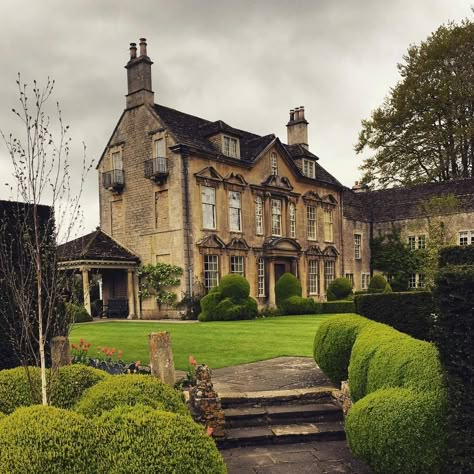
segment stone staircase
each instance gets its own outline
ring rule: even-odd
[[[221,392],[220,396],[225,415],[225,438],[218,441],[219,447],[224,448],[282,443],[290,443],[310,441],[316,441],[345,440],[345,435],[342,410],[333,401],[331,394],[333,387],[314,387],[303,389],[251,392],[241,393]]]

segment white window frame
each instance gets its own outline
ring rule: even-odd
[[[458,232],[458,245],[463,246],[474,244],[474,230],[463,230]],[[465,238],[465,243],[464,241]]]
[[[324,208],[324,237],[326,242],[333,242],[334,240],[333,225],[333,209]]]
[[[411,251],[417,250],[416,249],[416,236],[408,236],[407,241],[408,246]]]
[[[265,291],[265,265],[264,260],[263,258],[259,258],[257,262],[257,277],[258,297],[264,297],[266,296]]]
[[[296,206],[292,201],[289,205],[289,236],[292,238],[296,238]]]
[[[362,272],[361,275],[361,290],[367,290],[369,286],[370,278],[370,273]]]
[[[319,260],[313,260],[308,260],[308,285],[309,295],[319,295],[320,290],[319,283]]]
[[[355,233],[354,236],[354,256],[355,260],[361,260],[362,256],[362,234]]]
[[[264,221],[263,216],[263,200],[261,196],[256,196],[255,203],[255,229],[256,235],[263,235],[264,231],[263,225]]]
[[[282,236],[282,199],[271,199],[271,228],[272,236]]]
[[[350,281],[353,288],[354,288],[354,274],[352,273],[346,273],[344,277]]]
[[[411,289],[415,289],[417,286],[417,274],[415,273],[409,275],[408,284],[408,288]]]
[[[216,188],[208,186],[201,186],[201,198],[202,220],[202,227],[205,229],[209,229],[214,230],[217,228],[216,215]],[[213,197],[213,199],[209,200],[214,202],[205,202],[203,198],[205,197],[204,190],[212,190],[211,194]],[[207,226],[206,217],[208,211],[212,221],[213,226]]]
[[[116,150],[111,153],[111,158],[112,170],[123,170],[123,161],[122,154],[121,150]]]
[[[417,240],[417,249],[419,249],[421,250],[426,248],[426,237],[423,233],[422,235],[418,235]]]
[[[314,206],[307,206],[306,208],[307,226],[307,239],[310,240],[317,240],[317,208]]]
[[[204,269],[204,284],[207,292],[219,284],[219,255],[203,255]]]
[[[236,138],[230,136],[224,135],[223,136],[223,151],[224,155],[235,158],[239,158],[239,140]]]
[[[229,207],[229,230],[232,232],[242,232],[242,193],[235,191],[229,191],[228,195]]]
[[[315,179],[315,164],[314,160],[302,159],[302,166],[303,174],[307,177],[314,179]]]
[[[325,260],[324,263],[324,271],[325,289],[326,293],[330,284],[335,278],[335,261],[333,260]]]
[[[244,257],[242,256],[238,256],[232,255],[234,256],[230,256],[230,273],[237,274],[243,276],[245,275],[245,270]]]
[[[275,176],[278,175],[278,161],[277,154],[274,152],[272,152],[270,156],[271,174]]]

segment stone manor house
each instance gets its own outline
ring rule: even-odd
[[[366,289],[371,274],[369,241],[371,236],[388,231],[392,223],[399,223],[411,246],[422,248],[430,236],[408,224],[419,221],[419,202],[434,195],[452,193],[459,197],[461,205],[455,221],[459,245],[474,243],[474,181],[470,180],[370,192],[357,184],[351,189],[345,187],[321,166],[319,157],[311,151],[308,142],[308,124],[303,106],[290,110],[286,144],[273,134],[262,136],[234,128],[221,120],[210,121],[155,103],[151,74],[152,64],[145,39],[141,39],[138,53],[135,42],[130,45],[130,60],[126,63],[128,90],[125,107],[97,165],[100,196],[100,227],[94,232],[66,244],[61,249],[63,268],[82,273],[86,308],[90,311],[89,278],[92,271],[101,274],[103,305],[123,303],[123,315],[134,318],[179,317],[178,310],[160,307],[152,297],[139,302],[137,269],[139,264],[164,262],[180,266],[184,272],[177,293],[179,301],[184,295],[202,294],[216,285],[224,274],[235,273],[245,276],[250,284],[251,294],[262,307],[275,305],[274,284],[283,273],[291,272],[300,279],[304,296],[324,300],[328,285],[335,277],[348,276],[356,290]],[[413,275],[410,286],[423,286],[423,275]]]

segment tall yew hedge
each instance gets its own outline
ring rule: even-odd
[[[456,473],[474,473],[474,310],[474,245],[463,247],[452,247],[443,249],[440,253],[440,270],[436,281],[435,298],[439,311],[435,324],[434,333],[447,380],[449,404],[448,420],[449,424],[448,451],[445,460],[445,472]]]

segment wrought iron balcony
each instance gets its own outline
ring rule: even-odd
[[[118,192],[122,190],[124,186],[124,173],[122,169],[114,169],[109,171],[102,173],[102,181],[103,185],[106,189],[111,190]]]
[[[144,171],[145,177],[150,179],[161,184],[165,181],[168,175],[168,167],[167,158],[163,157],[158,157],[151,159],[144,161]]]

